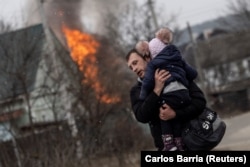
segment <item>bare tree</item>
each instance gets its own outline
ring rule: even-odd
[[[123,48],[123,55],[130,48],[134,47],[135,43],[141,40],[150,40],[154,35],[156,31],[155,23],[155,19],[157,19],[157,23],[159,27],[166,26],[173,26],[177,17],[173,15],[165,17],[159,12],[154,12],[156,17],[154,17],[152,12],[149,11],[155,10],[154,2],[146,3],[139,6],[136,1],[132,1],[132,2],[126,5],[123,10],[120,14],[109,13],[109,14],[106,18],[107,33],[107,37],[112,38],[112,44],[117,48]],[[177,32],[178,28],[176,25],[173,31]]]
[[[0,20],[0,31],[1,35],[3,33],[5,33],[11,30],[11,25],[4,22],[5,21]]]
[[[237,30],[248,30],[250,27],[250,2],[247,0],[237,0],[235,1],[229,1],[228,3],[227,10],[231,16],[232,19],[230,20],[224,19],[221,21],[225,24],[230,26],[230,28]]]

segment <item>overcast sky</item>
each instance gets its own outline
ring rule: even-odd
[[[237,0],[154,0],[156,3],[158,9],[163,12],[167,16],[172,14],[176,14],[178,15],[177,22],[178,24],[181,28],[186,27],[188,21],[191,25],[192,25],[201,23],[205,21],[214,19],[219,17],[224,16],[227,14],[228,7],[227,7],[230,2],[234,2]],[[141,3],[143,3],[147,2],[147,0],[137,0]]]
[[[187,22],[193,25],[225,15],[227,10],[227,6],[230,1],[236,1],[234,0],[155,0],[158,9],[163,12],[166,16],[172,14],[178,14],[178,24],[181,28],[185,27]],[[4,19],[6,21],[17,24],[19,25],[23,20],[27,19],[27,12],[26,3],[31,1],[29,0],[1,0],[0,11],[0,19]],[[148,1],[147,0],[136,0],[140,3],[144,3]]]
[[[1,0],[0,11],[0,19],[11,23],[19,24],[24,20],[26,16],[25,15],[25,10],[26,0]]]

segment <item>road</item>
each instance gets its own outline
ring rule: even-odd
[[[214,148],[214,150],[241,150],[250,151],[250,112],[248,112],[243,114],[229,118],[225,119],[224,120],[227,126],[227,128],[224,136],[222,140],[217,147]]]

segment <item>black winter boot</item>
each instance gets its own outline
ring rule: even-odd
[[[173,135],[167,134],[166,135],[162,135],[162,139],[164,144],[164,147],[162,151],[176,151],[177,149],[177,148],[174,143],[173,139]]]
[[[174,142],[177,147],[177,150],[180,151],[184,151],[184,144],[181,137],[176,137],[175,139],[174,137]]]

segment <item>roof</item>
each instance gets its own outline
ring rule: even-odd
[[[45,39],[45,35],[43,29],[42,24],[37,25],[33,26],[23,29],[3,34],[0,35],[0,60],[1,58],[0,65],[0,87],[1,85],[0,94],[0,100],[8,98],[17,97],[17,96],[33,90],[37,71],[38,69],[38,64],[41,58],[43,46],[43,43]]]

